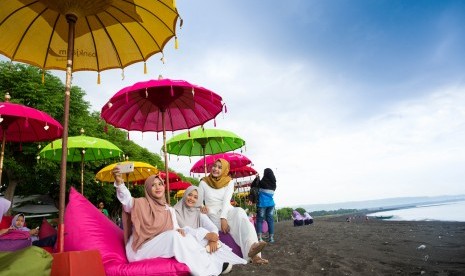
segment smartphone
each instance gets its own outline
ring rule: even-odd
[[[131,162],[131,163],[118,164],[119,170],[120,168],[120,173],[129,173],[134,171],[134,163]]]

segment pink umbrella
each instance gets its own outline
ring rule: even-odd
[[[10,98],[8,92],[5,96],[5,102],[0,102],[0,134],[2,137],[2,146],[0,158],[0,184],[3,168],[4,150],[6,141],[13,142],[34,142],[54,140],[55,139],[60,138],[63,132],[63,128],[61,124],[45,112],[26,106],[9,102]]]
[[[210,171],[215,161],[220,158],[224,159],[228,161],[230,165],[230,169],[234,169],[242,167],[248,165],[252,163],[250,159],[243,155],[238,153],[229,152],[227,153],[223,153],[212,155],[207,156],[201,159],[194,164],[190,170],[191,173],[207,173],[207,171]]]
[[[170,190],[174,191],[185,190],[192,185],[191,183],[183,181],[175,181],[177,182],[172,182],[170,185]]]
[[[182,80],[160,79],[140,82],[122,89],[113,96],[101,110],[101,117],[108,123],[116,127],[128,130],[144,131],[163,131],[163,143],[166,172],[168,173],[168,159],[166,147],[166,131],[172,131],[186,129],[201,125],[214,118],[221,112],[223,107],[222,98],[215,93],[207,89]],[[167,187],[167,197],[169,190],[169,179],[166,179]]]
[[[247,166],[244,166],[239,168],[233,169],[230,170],[230,174],[232,178],[239,178],[243,177],[252,176],[257,174],[257,171],[251,167]]]

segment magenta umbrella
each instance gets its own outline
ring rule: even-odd
[[[215,93],[201,86],[195,85],[183,80],[160,79],[135,83],[134,85],[126,87],[115,94],[103,107],[101,111],[101,117],[108,123],[116,127],[132,131],[145,131],[163,132],[163,144],[166,172],[168,175],[168,157],[166,147],[166,131],[171,131],[187,129],[201,125],[214,118],[221,112],[223,107],[222,98]],[[169,180],[167,177],[167,196],[169,202]]]
[[[232,178],[239,178],[243,177],[252,176],[257,174],[257,171],[253,168],[248,166],[244,166],[239,168],[233,169],[230,170],[230,174]]]
[[[195,163],[190,170],[191,173],[203,173],[207,174],[207,171],[210,171],[215,161],[220,158],[224,159],[228,161],[230,165],[230,169],[234,169],[242,167],[248,165],[252,163],[250,159],[243,155],[238,153],[230,152],[225,153],[221,153],[213,155],[206,156]]]
[[[63,128],[61,124],[45,112],[26,106],[9,102],[10,98],[8,92],[5,96],[5,102],[0,102],[0,134],[2,138],[2,146],[0,158],[0,184],[3,170],[4,149],[6,141],[13,142],[36,142],[53,140],[62,136]]]

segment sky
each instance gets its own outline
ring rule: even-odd
[[[178,31],[179,49],[174,50],[174,41],[170,41],[164,50],[165,64],[160,61],[161,55],[152,56],[148,62],[148,74],[144,76],[142,63],[132,65],[124,70],[111,70],[102,72],[99,86],[96,72],[78,72],[73,75],[73,84],[85,89],[93,110],[99,111],[112,95],[122,88],[139,81],[162,77],[185,80],[203,86],[222,96],[228,111],[216,117],[216,127],[234,132],[247,142],[241,153],[251,159],[256,170],[262,174],[265,168],[272,168],[277,179],[275,198],[277,207],[413,196],[428,196],[465,194],[465,47],[465,1],[341,0],[254,0],[205,0],[197,1],[177,0],[177,6],[184,23]],[[131,132],[130,139],[153,152],[160,154],[162,145],[161,135],[150,133]],[[187,175],[191,166],[199,159],[171,155],[169,164],[172,169]],[[168,138],[183,131],[168,133]],[[64,78],[64,72],[56,72],[57,76]],[[214,127],[210,121],[205,127]]]

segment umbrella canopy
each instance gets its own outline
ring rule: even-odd
[[[252,176],[257,174],[257,172],[254,168],[247,166],[242,167],[233,169],[230,170],[230,174],[232,178],[238,178]]]
[[[181,180],[181,177],[175,173],[173,172],[169,172],[168,178],[170,183],[173,182],[177,182]],[[166,179],[166,172],[159,172],[160,176],[162,179]]]
[[[167,152],[172,154],[184,156],[201,156],[210,155],[232,151],[245,146],[245,141],[233,132],[219,129],[205,129],[200,127],[193,131],[182,133],[174,136],[167,141]]]
[[[182,198],[184,194],[185,190],[181,190],[177,191],[177,192],[174,197],[178,198]]]
[[[188,182],[182,181],[175,181],[177,182],[172,182],[170,185],[170,190],[174,191],[185,190],[189,187],[193,185],[192,184]]]
[[[99,72],[110,68],[122,68],[140,61],[145,61],[151,56],[162,51],[167,42],[175,35],[176,24],[179,16],[173,0],[96,0],[90,1],[70,0],[0,0],[0,53],[15,61],[23,62],[38,66],[43,69],[57,69],[66,71],[63,127],[63,156],[61,160],[60,190],[59,199],[58,252],[64,252],[64,217],[66,181],[66,155],[69,119],[69,111],[71,88],[71,76],[73,71],[90,70]]]
[[[158,174],[158,169],[150,164],[144,162],[134,161],[123,161],[125,162],[120,162],[108,165],[99,171],[96,175],[96,179],[102,182],[114,182],[115,180],[112,174],[112,170],[113,170],[115,166],[121,164],[134,163],[134,171],[130,173],[122,174],[123,179],[126,183],[139,181],[147,179],[151,175]]]
[[[136,62],[145,61],[151,56],[162,51],[164,47],[171,38],[175,36],[176,25],[179,15],[172,0],[95,0],[91,1],[73,0],[49,0],[45,1],[29,0],[1,0],[0,23],[0,53],[15,61],[24,62],[45,69],[67,70],[66,58],[69,45],[69,27],[73,22],[74,36],[74,57],[72,67],[73,71],[101,71],[114,68],[123,68]]]
[[[157,132],[164,131],[172,131],[186,129],[201,125],[214,118],[221,112],[223,107],[222,98],[217,94],[203,87],[181,80],[159,79],[135,83],[134,85],[126,87],[117,92],[103,107],[101,111],[101,117],[108,123],[116,127],[132,131],[152,131]]]
[[[0,133],[2,137],[2,145],[0,159],[0,183],[3,170],[4,149],[6,141],[13,142],[35,142],[52,140],[60,137],[63,132],[63,128],[61,124],[45,112],[26,106],[9,102],[10,98],[8,92],[5,96],[5,102],[0,102]]]
[[[194,164],[190,170],[191,173],[202,173],[210,171],[215,161],[220,158],[224,159],[228,161],[230,165],[230,169],[234,169],[248,165],[252,163],[250,159],[243,155],[238,153],[230,152],[226,152],[228,153],[223,153],[212,155],[207,156],[201,159]]]
[[[201,125],[214,118],[221,112],[223,107],[222,98],[214,92],[200,86],[181,80],[161,79],[135,83],[134,85],[126,87],[115,94],[103,107],[101,111],[101,117],[108,123],[116,127],[132,131],[163,131],[163,147],[166,148],[166,131],[172,131],[186,129]],[[165,161],[166,173],[168,173],[168,159],[165,149]],[[167,196],[169,199],[169,179],[166,179],[167,188]]]
[[[123,151],[111,142],[104,139],[82,135],[78,136],[68,137],[67,162],[81,162],[81,192],[83,195],[84,169],[84,162],[91,161],[102,160],[121,157],[123,155]],[[61,161],[62,155],[62,140],[58,139],[45,146],[39,153],[40,158],[42,158],[57,161]]]

